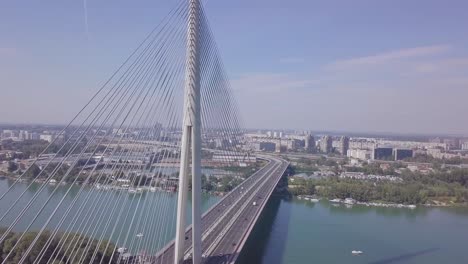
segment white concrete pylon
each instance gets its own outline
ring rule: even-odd
[[[200,4],[199,0],[189,0],[189,13],[187,37],[186,66],[184,108],[183,131],[181,145],[181,158],[179,178],[177,217],[174,263],[178,264],[182,263],[184,259],[185,225],[189,174],[190,148],[191,146],[192,178],[192,256],[194,264],[199,264],[201,261],[201,127],[200,84],[200,73],[199,20]]]

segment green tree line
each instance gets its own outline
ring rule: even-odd
[[[368,181],[348,179],[341,179],[338,177],[333,177],[318,179],[301,179],[295,178],[293,183],[295,188],[290,188],[290,192],[295,195],[305,194],[310,195],[316,195],[329,198],[352,198],[362,202],[377,201],[408,204],[424,204],[431,200],[450,201],[458,203],[468,202],[468,170],[464,169],[454,169],[448,172],[435,172],[427,175],[406,171],[400,176],[405,180],[402,182],[378,181]]]
[[[50,244],[44,254],[44,256],[40,262],[34,262],[41,253],[51,235],[49,232],[44,232],[39,237],[34,246],[27,256],[23,263],[27,264],[40,263],[45,263],[56,258],[52,263],[57,264],[74,263],[78,262],[79,258],[83,255],[83,263],[111,263],[117,263],[118,253],[113,254],[115,247],[111,242],[106,250],[107,241],[102,241],[98,248],[98,241],[93,239],[78,235],[73,239],[73,234],[71,234],[59,244],[60,240],[64,234],[59,234],[53,238]],[[10,232],[2,243],[0,243],[0,262],[8,264],[15,264],[19,262],[37,235],[37,232],[28,232],[20,239],[21,233]],[[74,245],[76,241],[80,241],[77,245],[77,250],[73,251],[66,251],[67,248]],[[91,261],[95,249],[97,249],[96,257]],[[0,234],[4,233],[6,229],[0,229]],[[14,245],[19,241],[18,245],[13,249]],[[89,250],[85,250],[87,244]],[[6,259],[9,253],[8,259]]]

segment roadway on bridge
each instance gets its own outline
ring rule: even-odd
[[[224,197],[204,214],[202,218],[202,241],[203,263],[234,263],[268,199],[288,165],[288,162],[278,158],[269,156],[262,156],[262,158],[268,160],[268,164],[256,172]],[[172,241],[156,255],[152,263],[174,263],[174,241]],[[191,226],[186,230],[185,251],[185,259],[184,263],[191,263]]]

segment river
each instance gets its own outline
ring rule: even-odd
[[[425,208],[421,207],[416,209],[390,208],[355,206],[348,208],[343,205],[335,206],[326,201],[315,203],[303,200],[272,197],[267,205],[259,223],[254,229],[240,258],[240,263],[259,263],[266,264],[283,263],[287,264],[318,263],[358,263],[381,264],[405,263],[412,264],[453,263],[468,263],[468,208]],[[352,250],[364,251],[362,255],[356,256],[351,255]]]
[[[265,264],[280,263],[290,264],[301,263],[366,263],[379,264],[402,263],[468,263],[468,208],[427,208],[419,207],[413,210],[401,208],[383,208],[360,206],[346,207],[342,205],[334,206],[327,201],[313,203],[309,201],[272,196],[252,233],[240,257],[240,263],[261,263]],[[85,188],[76,203],[76,209],[85,202],[84,198],[90,193],[89,200],[101,205],[99,210],[93,211],[93,205],[85,206],[80,214],[82,219],[72,230],[79,230],[78,226],[88,218],[90,223],[104,222],[93,233],[91,229],[84,233],[96,238],[103,237],[112,241],[118,245],[124,245],[132,251],[155,252],[172,238],[175,232],[175,210],[163,207],[176,208],[176,195],[172,193],[160,192],[137,194],[130,194],[124,191],[102,191],[98,192]],[[54,189],[58,187],[50,202],[30,230],[38,230],[49,216],[55,206],[70,186],[48,186],[38,198],[38,203],[33,205],[33,210],[15,226],[15,231],[23,231],[34,215]],[[15,186],[10,194],[0,201],[0,212],[2,216],[20,193],[26,190],[27,183],[20,183]],[[14,210],[17,214],[41,185],[35,184],[26,192],[26,196]],[[70,193],[64,198],[63,212],[77,195],[81,186],[72,186]],[[207,209],[219,200],[219,197],[203,195],[203,210]],[[12,182],[5,179],[0,181],[0,196],[8,189]],[[0,222],[0,226],[6,226],[14,220],[13,214]],[[73,217],[65,218],[62,229],[73,224]],[[48,228],[56,227],[60,219],[54,216]],[[354,257],[351,253],[352,249],[363,251],[362,255]],[[103,225],[108,221],[98,221],[99,217],[111,219],[107,228]],[[145,227],[145,223],[156,223],[152,229]],[[122,212],[119,222],[115,216],[118,212]],[[136,207],[138,212],[133,218]],[[190,222],[190,213],[186,219]],[[137,226],[129,230],[128,226]],[[141,232],[143,237],[136,237]],[[114,225],[116,230],[111,232]],[[77,214],[77,210],[72,211]]]
[[[40,230],[62,198],[64,199],[56,216],[51,218],[47,227],[50,231],[59,226],[61,231],[75,231],[97,239],[109,239],[117,245],[127,247],[131,253],[145,252],[153,255],[175,236],[175,225],[177,198],[177,193],[158,191],[133,194],[125,190],[98,190],[85,187],[78,197],[78,194],[82,186],[72,185],[47,185],[37,197],[36,201],[16,225],[13,230],[17,232],[25,231],[33,218],[39,212],[37,219],[28,230],[33,231]],[[0,227],[7,227],[13,222],[22,209],[39,189],[41,184],[33,183],[31,187],[27,189],[28,183],[17,183],[13,188],[0,202],[0,218],[7,211],[20,194],[26,190],[25,195],[7,216],[0,223]],[[205,211],[218,201],[220,197],[202,194],[202,210]],[[6,192],[13,182],[3,178],[0,182],[0,196]],[[73,201],[76,201],[68,217],[63,219],[63,224],[59,225],[66,210]],[[191,209],[189,200],[186,217],[187,225],[191,224]],[[52,198],[40,214],[40,208],[50,196]],[[79,220],[75,221],[75,215]],[[70,190],[66,197],[65,193]]]

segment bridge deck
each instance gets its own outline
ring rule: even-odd
[[[258,218],[269,197],[289,164],[286,161],[272,157],[264,157],[270,162],[251,176],[222,199],[207,212],[203,215],[202,222],[202,241],[203,263],[233,263],[237,258],[250,232]],[[173,241],[163,248],[151,262],[161,264],[174,263],[174,241]],[[185,251],[185,259],[184,263],[191,263],[191,226],[186,230]],[[255,207],[252,202],[256,202]]]

